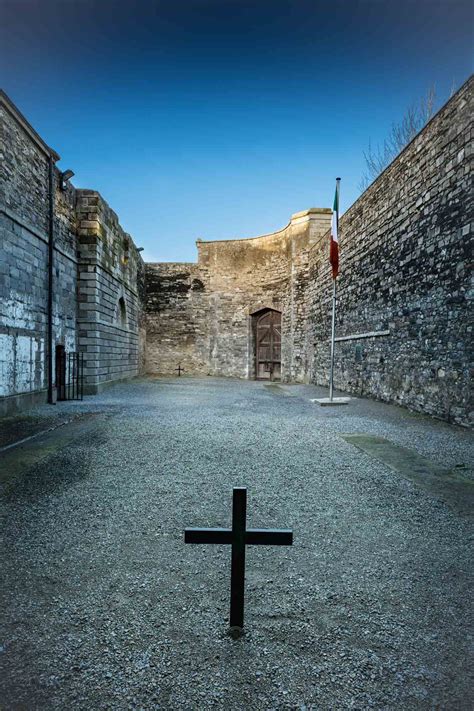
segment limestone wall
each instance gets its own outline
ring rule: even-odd
[[[76,212],[78,224],[79,296],[78,324],[80,349],[84,354],[85,392],[96,392],[112,381],[133,377],[139,373],[143,363],[141,352],[144,348],[142,322],[142,294],[140,294],[140,282],[143,278],[143,263],[131,238],[120,226],[117,216],[95,190],[77,190]]]
[[[147,320],[146,371],[150,373],[176,374],[175,370],[180,363],[186,373],[205,374],[209,373],[208,354],[208,296],[209,288],[206,269],[196,264],[188,263],[146,264]]]
[[[340,221],[340,276],[338,280],[337,336],[348,339],[337,342],[335,384],[347,391],[401,404],[454,422],[465,423],[469,421],[471,334],[470,307],[472,296],[469,260],[472,250],[472,191],[469,172],[472,140],[472,84],[471,80],[447,103],[428,125],[346,213]],[[328,259],[328,240],[327,236],[311,249],[308,292],[309,375],[314,383],[326,384],[328,380],[331,282]],[[354,337],[365,333],[378,333],[370,338]]]
[[[85,358],[86,392],[95,392],[108,383],[144,372],[174,374],[179,363],[189,373],[253,378],[255,374],[255,348],[252,316],[264,308],[274,308],[282,313],[282,380],[327,384],[332,283],[328,261],[330,209],[316,208],[293,215],[287,227],[275,233],[251,239],[198,243],[198,262],[191,264],[144,264],[134,244],[119,224],[117,216],[95,190],[59,189],[59,172],[55,167],[53,345],[62,344],[69,351],[81,349]],[[472,193],[469,173],[472,136],[472,79],[462,87],[340,220],[341,273],[339,278],[335,383],[343,390],[401,404],[457,423],[469,423],[471,324],[469,320],[472,294],[468,259],[472,251]],[[47,372],[48,160],[58,159],[7,97],[0,92],[0,403],[45,392]],[[145,281],[148,292],[144,319]]]
[[[30,127],[4,94],[0,94],[0,225],[0,413],[31,404],[36,396],[44,396],[47,385],[47,341],[49,193],[49,154],[57,156]],[[54,226],[57,238],[54,253],[53,337],[55,344],[62,344],[69,350],[75,350],[77,345],[76,310],[77,263],[75,245],[74,191],[61,192],[58,188],[59,171],[54,170],[56,212]]]
[[[144,265],[130,237],[121,229],[116,216],[96,191],[78,191],[70,184],[65,191],[59,190],[60,172],[55,166],[54,173],[53,363],[57,345],[63,345],[67,352],[83,350],[85,359],[85,392],[94,392],[108,382],[136,375],[144,369],[144,347],[145,335],[143,315],[144,287]],[[0,92],[0,281],[0,413],[27,406],[36,400],[46,398],[47,378],[49,195],[49,159],[58,160],[59,156],[44,142],[5,94]]]
[[[288,227],[280,232],[255,239],[212,242],[198,242],[199,264],[208,270],[208,368],[211,375],[253,377],[255,368],[251,329],[251,314],[264,306],[281,310],[281,295],[286,290],[289,273],[289,246]]]
[[[335,386],[350,392],[394,402],[455,422],[469,423],[471,333],[469,256],[472,250],[472,195],[469,172],[472,131],[472,79],[462,87],[340,220],[341,271],[338,280],[337,341],[335,371]],[[147,307],[148,338],[147,369],[152,372],[173,372],[178,362],[183,359],[189,372],[254,378],[254,352],[252,342],[251,314],[264,305],[282,311],[282,380],[328,384],[332,279],[328,261],[330,209],[320,209],[295,214],[284,231],[254,239],[198,243],[199,258],[197,265],[148,265],[147,275],[150,291]],[[203,285],[198,292],[191,287],[197,278]]]
[[[151,373],[172,373],[181,361],[187,372],[247,378],[255,376],[255,352],[252,328],[252,315],[265,307],[282,311],[282,375],[284,379],[303,378],[300,339],[293,326],[304,316],[303,296],[299,273],[305,270],[307,259],[301,256],[312,242],[327,230],[331,211],[317,208],[293,215],[288,226],[279,232],[249,239],[208,242],[198,241],[198,264],[147,264],[147,371]]]

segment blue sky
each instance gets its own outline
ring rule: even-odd
[[[380,142],[408,107],[435,85],[439,106],[449,97],[452,87],[459,87],[472,72],[472,3],[462,0],[333,0],[329,2],[302,0],[165,0],[0,0],[0,84],[45,140],[62,156],[60,167],[74,169],[76,186],[100,190],[149,261],[196,261],[195,239],[225,239],[254,236],[284,227],[292,213],[314,206],[332,206],[335,176],[341,175],[341,208],[343,212],[358,197],[367,141]]]

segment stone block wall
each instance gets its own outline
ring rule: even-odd
[[[205,374],[209,373],[208,354],[208,309],[207,296],[209,288],[206,269],[197,264],[187,263],[146,264],[146,307],[147,315],[146,370],[150,373],[171,374],[175,375],[179,363],[186,373]]]
[[[316,208],[293,215],[287,227],[275,233],[251,239],[199,243],[197,264],[143,264],[139,253],[117,216],[95,190],[59,189],[60,172],[54,168],[54,287],[53,318],[54,344],[85,353],[86,392],[95,392],[110,383],[142,372],[174,374],[179,362],[186,372],[248,378],[256,376],[253,315],[268,307],[282,313],[282,380],[327,384],[332,284],[328,259],[330,209]],[[398,403],[463,425],[470,422],[471,307],[472,193],[469,173],[472,141],[472,82],[471,78],[341,218],[335,386],[350,392]],[[9,99],[0,91],[0,409],[22,397],[46,393],[49,212],[48,161],[60,157],[46,145]],[[146,320],[142,311],[147,284]]]
[[[143,278],[143,262],[130,236],[121,228],[117,216],[95,190],[77,190],[76,214],[78,227],[79,291],[78,328],[80,349],[84,355],[85,393],[97,392],[112,381],[130,378],[139,374],[143,360],[142,297],[139,281]]]
[[[338,282],[337,337],[344,339],[337,342],[335,365],[335,385],[343,390],[396,403],[464,425],[471,420],[469,401],[470,392],[472,287],[469,263],[472,253],[472,190],[470,172],[472,137],[472,79],[461,89],[346,213],[340,221],[340,276]],[[311,353],[309,376],[316,384],[328,384],[331,280],[327,254],[329,235],[311,249],[308,289],[308,329]],[[366,333],[378,334],[368,337],[357,336]]]
[[[53,372],[56,346],[63,345],[67,352],[83,350],[85,360],[85,392],[94,392],[108,382],[136,375],[144,369],[144,264],[131,238],[121,229],[116,215],[95,191],[77,191],[70,183],[65,190],[60,190],[60,171],[54,166]],[[59,157],[42,139],[5,94],[0,91],[0,414],[24,407],[46,398],[47,376],[49,201],[49,160],[58,161]]]
[[[49,218],[49,156],[58,157],[33,130],[4,94],[0,94],[0,372],[0,413],[29,405],[38,397],[45,397],[47,385],[48,266]],[[74,243],[75,237],[74,192],[72,188],[63,194],[59,189],[59,171],[54,169],[54,195],[57,208],[54,225],[57,237],[54,253],[53,338],[55,344],[62,344],[69,350],[76,349],[76,304],[77,262]]]
[[[282,312],[282,375],[283,379],[304,378],[298,358],[294,358],[291,343],[299,340],[292,325],[302,317],[302,292],[298,281],[300,272],[307,268],[305,258],[300,255],[316,239],[328,229],[331,210],[314,208],[294,215],[287,227],[276,233],[250,239],[209,242],[198,241],[198,264],[147,264],[147,371],[151,373],[173,373],[180,361],[187,373],[205,374],[246,378],[255,376],[255,345],[253,341],[252,315],[265,308],[271,308]]]
[[[198,242],[198,263],[208,269],[208,368],[211,375],[242,377],[253,377],[255,365],[251,323],[253,313],[264,307],[273,308],[281,312],[281,297],[287,286],[289,271],[289,227],[279,232],[254,239],[211,242]]]
[[[47,234],[49,226],[48,211],[48,200],[49,192],[48,177],[49,173],[48,164],[49,156],[53,154],[56,160],[59,156],[48,147],[11,103],[6,95],[0,91],[0,143],[2,160],[0,164],[1,175],[0,186],[0,200],[3,211],[8,210],[29,227],[43,235]]]
[[[470,423],[471,312],[472,290],[469,258],[472,253],[472,191],[469,174],[472,139],[472,79],[468,80],[340,220],[340,276],[337,281],[338,294],[335,383],[340,389],[396,403],[461,424]],[[283,231],[253,239],[198,243],[199,258],[197,265],[149,265],[146,272],[150,290],[147,307],[148,338],[147,369],[152,372],[173,372],[180,359],[185,361],[189,372],[252,378],[255,374],[252,341],[251,314],[266,306],[282,312],[282,379],[328,385],[332,281],[328,259],[330,210],[321,209],[297,213]],[[191,286],[196,278],[203,283],[197,294]]]

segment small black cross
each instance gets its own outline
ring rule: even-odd
[[[178,372],[178,377],[180,377],[182,372],[185,372],[183,368],[182,368],[180,363],[179,363],[177,368],[174,369]]]
[[[204,544],[232,544],[231,581],[230,627],[242,630],[244,618],[245,545],[293,545],[293,534],[291,530],[278,530],[246,529],[246,507],[247,489],[243,487],[233,488],[233,500],[232,529],[212,528],[203,529],[195,528],[185,528],[185,543]]]

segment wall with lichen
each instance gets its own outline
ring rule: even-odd
[[[472,193],[470,170],[472,135],[472,78],[449,101],[340,220],[340,268],[336,330],[335,385],[345,391],[393,402],[460,424],[471,423],[470,393],[472,288],[469,261],[472,250]],[[251,314],[262,305],[282,312],[282,379],[328,385],[332,283],[328,257],[330,209],[296,213],[284,231],[254,239],[198,243],[199,258],[197,265],[155,264],[146,267],[149,290],[147,306],[148,339],[147,368],[150,372],[173,372],[178,362],[185,361],[188,372],[245,377],[255,377]],[[199,277],[203,290],[196,294],[191,285]]]
[[[208,354],[208,284],[207,271],[197,264],[189,263],[168,263],[158,264],[148,263],[146,267],[146,372],[156,374],[169,374],[176,375],[176,369],[180,366],[186,374],[209,374]]]
[[[53,318],[54,344],[84,352],[86,392],[96,392],[107,384],[145,372],[173,374],[180,363],[185,372],[250,378],[255,376],[255,348],[251,318],[263,308],[279,309],[282,315],[282,379],[327,385],[332,284],[327,256],[330,210],[317,208],[295,214],[286,228],[276,233],[252,239],[198,243],[197,264],[144,264],[130,236],[121,228],[117,216],[95,190],[59,189],[59,170],[54,170],[54,285]],[[472,193],[469,173],[472,141],[472,78],[462,87],[340,220],[341,268],[338,289],[335,385],[343,390],[401,404],[464,425],[473,420],[470,413],[471,313]],[[48,157],[53,153],[0,91],[0,403],[18,402],[17,397],[46,392],[47,378]]]

